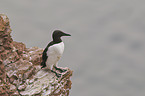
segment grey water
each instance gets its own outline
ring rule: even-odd
[[[45,48],[47,44],[51,41],[51,34],[54,30],[59,29],[63,31],[72,35],[71,37],[64,37],[63,40],[65,44],[65,50],[63,56],[59,62],[59,66],[64,67],[68,67],[74,71],[71,79],[72,81],[72,88],[70,92],[70,96],[145,96],[145,5],[144,7],[145,1],[143,0],[0,0],[0,13],[4,13],[9,17],[12,30],[12,38],[16,41],[23,42],[29,47],[37,46],[41,48]]]

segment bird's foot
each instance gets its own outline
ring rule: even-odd
[[[60,76],[62,75],[52,70],[50,71],[54,73],[55,73],[58,78],[62,77]]]
[[[66,69],[62,69],[55,66],[54,67],[55,69],[60,71],[62,74],[62,72],[66,72],[68,70]]]

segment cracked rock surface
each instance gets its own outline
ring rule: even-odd
[[[37,47],[27,48],[26,48],[25,44],[13,41],[13,40],[10,35],[11,31],[9,23],[9,20],[7,16],[3,14],[0,14],[0,96],[47,96],[69,96],[69,92],[71,88],[71,84],[70,78],[72,75],[72,71],[68,68],[65,69],[68,70],[64,73],[59,73],[63,75],[59,78],[56,77],[55,74],[47,70],[41,69],[40,62],[41,64],[41,58],[43,50],[43,49]]]

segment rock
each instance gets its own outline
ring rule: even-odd
[[[0,45],[0,53],[4,52],[4,50],[5,50],[3,46]]]
[[[56,75],[48,70],[41,69],[40,63],[41,63],[43,49],[37,47],[27,48],[26,48],[25,44],[13,41],[13,40],[10,35],[11,31],[9,23],[9,20],[7,16],[3,14],[0,14],[0,96],[47,96],[68,96],[71,88],[71,84],[70,77],[72,76],[72,72],[69,68],[65,68],[68,70],[64,73],[59,73],[62,74],[60,78],[57,78]]]
[[[25,44],[21,43],[23,42],[20,43],[13,41],[14,49],[13,47],[14,50],[12,51],[15,51],[19,54],[17,55],[21,55],[23,52],[24,50],[25,52],[26,48]]]

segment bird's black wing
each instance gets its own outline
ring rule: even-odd
[[[41,65],[42,67],[41,68],[47,67],[46,66],[46,62],[48,57],[47,52],[49,47],[55,43],[52,42],[54,41],[50,42],[44,50],[42,56],[42,60]]]
[[[47,67],[46,66],[46,61],[48,57],[46,52],[45,51],[44,49],[42,56],[42,60],[41,65],[42,67],[41,68]]]

